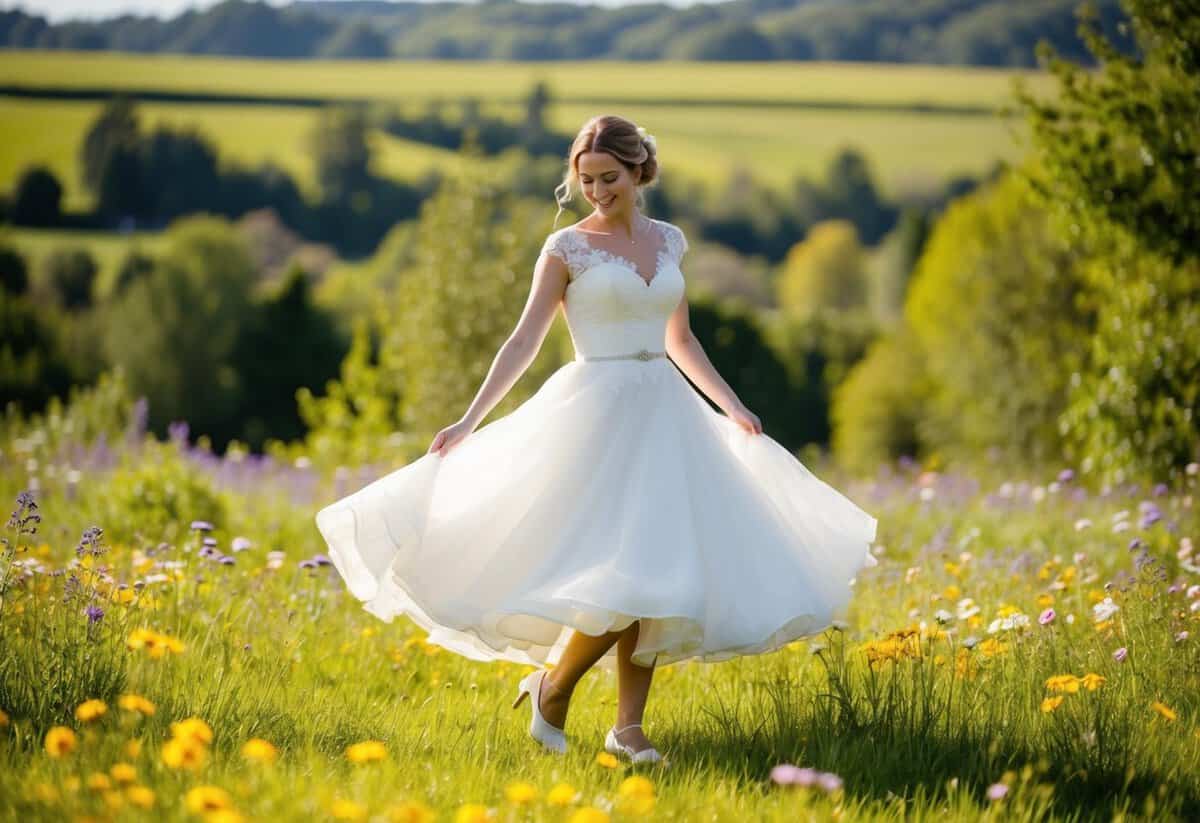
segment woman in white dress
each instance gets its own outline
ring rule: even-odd
[[[317,512],[316,520],[337,569],[367,610],[386,621],[403,612],[429,633],[428,641],[476,660],[509,660],[539,667],[521,681],[514,707],[530,695],[530,734],[552,752],[566,752],[565,724],[572,691],[593,664],[618,671],[618,711],[604,747],[633,761],[666,762],[643,733],[641,723],[655,666],[696,659],[709,662],[773,650],[828,627],[848,604],[857,571],[876,562],[869,549],[876,535],[876,519],[821,480],[771,437],[714,368],[690,328],[681,259],[689,244],[678,226],[645,216],[637,204],[658,170],[655,138],[623,117],[598,115],[582,126],[570,149],[565,180],[556,191],[560,206],[575,184],[594,210],[578,223],[550,232],[537,261],[526,306],[463,418],[437,433],[425,455]],[[577,353],[516,410],[475,430],[533,360],[560,306]],[[684,375],[725,413],[717,413],[689,384]]]

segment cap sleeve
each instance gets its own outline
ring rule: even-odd
[[[674,256],[677,263],[680,261],[684,253],[688,250],[689,246],[688,242],[684,233],[679,227],[672,224],[668,224],[669,228],[668,236],[673,246]]]

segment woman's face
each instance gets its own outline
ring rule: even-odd
[[[633,209],[636,192],[636,178],[616,158],[606,152],[589,151],[578,155],[577,166],[582,192],[595,209],[605,216],[614,216],[627,213]]]

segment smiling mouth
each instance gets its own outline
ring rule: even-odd
[[[607,206],[611,204],[615,199],[615,197],[614,197],[612,198],[611,198],[606,201],[597,201],[600,205]]]

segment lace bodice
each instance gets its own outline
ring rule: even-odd
[[[564,299],[565,316],[577,357],[631,353],[643,348],[653,351],[664,351],[666,322],[684,294],[684,282],[680,265],[688,244],[682,230],[672,224],[648,217],[659,242],[653,273],[638,271],[636,263],[627,257],[594,244],[587,233],[571,225],[555,231],[546,238],[541,253],[555,256],[566,264],[569,279]]]

